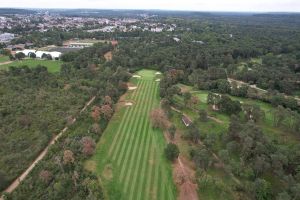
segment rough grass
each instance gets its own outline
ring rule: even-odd
[[[8,56],[0,56],[0,63],[6,62],[10,60]]]
[[[116,112],[97,146],[96,155],[91,159],[97,163],[96,174],[99,176],[110,199],[176,199],[176,189],[172,177],[172,171],[170,163],[166,160],[163,153],[165,145],[165,141],[162,132],[151,127],[149,119],[149,114],[152,109],[159,106],[159,83],[156,82],[155,71],[147,70],[138,71],[138,75],[143,77],[134,81],[137,82],[137,89],[128,93],[127,99],[137,102],[132,106],[122,108]]]
[[[0,65],[0,69],[7,69],[11,66],[20,67],[25,65],[31,68],[33,68],[37,66],[37,65],[41,65],[47,67],[48,71],[52,73],[59,72],[62,64],[64,62],[60,61],[48,60],[28,59],[26,59],[19,61],[15,61],[9,64],[4,65]]]

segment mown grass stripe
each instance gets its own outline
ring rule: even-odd
[[[173,190],[170,188],[170,184],[171,186],[173,182],[172,181],[171,183],[172,179],[170,180],[168,179],[166,172],[167,174],[167,170],[165,164],[164,167],[163,166],[162,171],[164,182],[165,183],[167,188],[166,189],[167,194],[169,194],[166,196],[170,197],[167,199],[172,199],[176,198],[174,196]],[[160,146],[159,139],[160,135],[155,134],[153,135],[154,137],[154,141],[156,141],[155,144],[155,149],[160,149],[160,152],[163,152],[164,148],[163,144],[161,145]],[[164,159],[163,161],[162,156],[159,156],[157,162],[160,163],[164,163]],[[157,93],[156,95],[158,95]]]
[[[134,118],[131,116],[135,116],[137,112],[138,112],[140,108],[140,104],[138,103],[136,103],[136,104],[129,108],[130,109],[132,109],[130,113],[126,118],[126,121],[121,125],[123,126],[119,129],[120,135],[121,136],[117,138],[117,142],[115,145],[115,147],[112,156],[111,156],[113,161],[116,160],[116,156],[118,156],[118,154],[122,145],[124,144],[124,138],[128,137],[127,136],[126,132],[123,131],[126,130],[128,126],[131,126],[133,122],[132,118]],[[143,96],[146,92],[145,83],[146,82],[142,81],[143,82],[141,86],[140,85],[140,89],[138,97],[136,101],[138,102],[142,100],[143,98]]]
[[[134,188],[137,188],[136,184],[138,177],[141,177],[139,173],[140,173],[143,162],[148,162],[146,161],[141,159],[142,154],[145,154],[145,149],[143,146],[144,142],[143,143],[142,141],[141,143],[139,143],[137,147],[138,149],[137,154],[138,152],[137,161],[136,163],[139,164],[135,166],[135,169],[131,169],[133,168],[132,165],[134,162],[133,158],[131,161],[131,164],[129,168],[132,171],[126,175],[125,184],[127,187],[131,176],[133,181],[130,185],[131,186],[129,199],[132,199]],[[140,132],[142,137],[144,141],[148,139],[149,133],[149,113],[151,109],[154,102],[154,101],[155,83],[154,85],[152,81],[151,85],[150,92],[149,90],[150,96],[149,101],[147,105],[147,107],[145,113],[143,113],[144,117],[143,127],[142,128]]]
[[[149,161],[150,153],[149,149],[152,142],[152,138],[150,134],[151,134],[149,130],[150,130],[152,124],[148,123],[148,129],[149,133],[147,139],[147,141],[145,147],[145,152],[146,152],[144,156],[144,160],[142,164],[142,169],[141,174],[142,178],[140,180],[142,181],[138,181],[138,186],[139,186],[136,193],[137,193],[137,198],[135,199],[142,199],[141,197],[143,189],[143,185],[145,185],[147,180],[144,176],[146,171],[146,168],[150,165]]]
[[[116,133],[112,143],[109,149],[108,156],[111,156],[112,150],[114,150],[115,143],[117,142],[119,134],[120,134],[120,131],[125,123],[128,119],[128,115],[131,110],[132,112],[132,107],[128,107],[127,110],[126,110],[124,115],[121,120],[117,133]],[[143,86],[141,81],[140,80],[137,84],[137,88],[132,94],[132,96],[131,96],[134,101],[135,99],[135,98],[139,97],[137,90],[138,91],[140,91],[142,89],[142,85]]]
[[[158,188],[157,195],[157,199],[164,199],[162,193],[162,187],[164,187],[165,183],[163,182],[162,175],[162,169],[161,171],[162,165],[160,165],[159,172],[159,178],[157,184]]]
[[[119,152],[118,150],[116,161],[121,168],[121,170],[119,170],[120,174],[122,174],[125,166],[126,167],[128,160],[129,159],[126,159],[131,151],[132,147],[132,145],[131,145],[133,141],[132,137],[134,137],[134,133],[136,133],[132,130],[136,130],[137,126],[140,122],[141,119],[140,118],[137,120],[132,120],[142,111],[139,111],[143,108],[143,104],[142,103],[138,103],[137,107],[138,111],[132,118],[130,123],[128,127],[127,125],[123,131],[126,136],[121,142],[120,146],[119,147]],[[146,85],[146,92],[143,93],[140,102],[142,102],[147,94],[148,85]],[[122,163],[122,166],[119,165]],[[119,178],[119,180],[123,180],[121,179]]]
[[[145,121],[145,116],[143,116],[145,112],[147,112],[148,107],[150,102],[150,98],[147,98],[146,101],[141,102],[141,105],[143,105],[143,108],[139,114],[138,116],[139,118],[138,122],[137,120],[133,131],[129,134],[131,134],[131,142],[129,147],[130,151],[127,151],[124,158],[122,159],[125,159],[124,164],[122,167],[120,176],[120,180],[123,181],[125,173],[125,168],[128,167],[128,169],[130,171],[127,171],[129,174],[132,166],[131,162],[132,163],[133,158],[135,158],[138,151],[135,149],[138,147],[140,140],[143,136],[143,133],[141,129],[141,126],[143,126]],[[152,84],[148,84],[149,87],[147,91],[148,91],[148,93],[152,86]],[[126,181],[125,184],[125,189],[127,189],[126,186]],[[127,166],[128,161],[129,161],[129,166]],[[146,105],[145,107],[144,105],[145,103]],[[147,94],[146,97],[148,96]]]

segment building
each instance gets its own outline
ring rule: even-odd
[[[57,60],[61,57],[62,53],[57,51],[51,51],[53,52],[47,51],[39,51],[32,49],[26,49],[21,51],[16,51],[16,53],[20,53],[21,52],[25,54],[25,56],[30,57],[28,56],[31,56],[29,55],[34,53],[36,56],[36,58],[40,58],[40,59],[45,57],[45,55],[51,55],[51,56],[53,60]]]
[[[183,114],[182,116],[182,120],[186,127],[189,127],[192,123],[192,122],[187,116]]]
[[[89,47],[93,46],[93,43],[82,43],[74,42],[76,43],[71,43],[67,46],[70,48],[82,48]]]

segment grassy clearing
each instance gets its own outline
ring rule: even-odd
[[[48,71],[52,73],[59,72],[62,64],[64,62],[60,61],[48,60],[28,59],[26,59],[19,61],[15,61],[9,64],[3,65],[0,66],[0,69],[7,69],[11,66],[20,67],[25,65],[31,68],[33,68],[37,66],[37,65],[41,65],[47,67]]]
[[[276,127],[273,126],[275,108],[271,104],[258,100],[247,98],[237,97],[229,95],[230,98],[234,100],[240,101],[241,104],[257,105],[263,110],[265,114],[265,118],[263,122],[259,123],[260,126],[264,132],[270,139],[274,139],[279,141],[283,141],[284,143],[293,144],[297,143],[299,139],[292,133],[288,132],[282,128]],[[193,90],[193,88],[189,87],[189,90],[193,95],[198,97],[201,103],[197,107],[197,109],[202,109],[207,110],[209,115],[221,120],[228,126],[230,118],[229,116],[218,112],[213,111],[207,104],[207,96],[210,91],[200,90]],[[197,113],[194,112],[190,109],[183,109],[184,112],[188,114],[193,118],[197,117]],[[175,96],[175,102],[183,104],[183,98],[179,96]],[[179,87],[187,88],[189,86],[185,86],[179,83]]]
[[[87,161],[86,166],[89,169],[94,169],[93,165],[96,163],[95,173],[99,176],[110,199],[176,199],[176,189],[173,183],[171,166],[165,158],[163,152],[165,145],[164,137],[161,131],[152,129],[149,119],[149,112],[154,108],[159,106],[159,82],[156,82],[155,71],[143,70],[137,73],[143,77],[131,82],[136,82],[138,88],[133,91],[128,91],[127,99],[135,102],[133,106],[124,107],[116,112],[98,144],[95,156],[92,159],[92,163]]]
[[[6,62],[10,60],[8,56],[0,56],[0,63]]]

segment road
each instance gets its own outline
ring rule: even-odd
[[[17,178],[3,191],[9,193],[10,193],[14,191],[19,185],[28,175],[39,162],[41,160],[45,157],[50,147],[55,144],[58,139],[67,131],[69,126],[70,126],[76,122],[76,117],[77,117],[89,107],[94,101],[96,97],[94,95],[85,105],[80,111],[78,115],[75,117],[73,119],[71,123],[63,128],[62,131],[51,140],[46,147],[37,157],[29,167]],[[0,200],[3,200],[3,197],[1,197]]]

